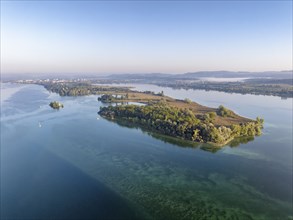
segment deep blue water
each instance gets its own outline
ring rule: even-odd
[[[214,219],[292,219],[292,99],[282,100],[277,97],[233,94],[192,90],[176,90],[154,86],[134,85],[137,89],[159,91],[176,98],[189,98],[202,104],[214,107],[223,104],[244,116],[254,118],[261,115],[265,120],[264,134],[247,143],[234,147],[227,146],[213,153],[202,149],[206,146],[185,146],[185,143],[133,128],[111,122],[99,117],[97,112],[102,104],[97,101],[97,96],[77,97],[63,97],[47,92],[42,86],[32,85],[1,84],[1,219],[90,219]],[[59,111],[51,109],[48,105],[53,100],[61,101],[65,107]]]

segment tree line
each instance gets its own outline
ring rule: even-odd
[[[163,134],[182,138],[187,140],[199,142],[209,142],[219,144],[224,144],[235,137],[260,135],[263,125],[263,119],[258,118],[254,121],[248,122],[246,123],[234,124],[230,126],[214,126],[213,121],[216,115],[223,117],[229,117],[229,111],[221,105],[218,109],[217,113],[208,113],[200,117],[195,115],[191,110],[170,106],[165,103],[157,103],[150,105],[143,106],[131,105],[125,105],[101,107],[99,114],[107,118],[114,119],[125,119],[134,123],[142,125]]]

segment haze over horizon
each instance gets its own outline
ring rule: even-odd
[[[244,71],[255,72],[292,70],[292,1],[233,2],[229,1],[217,2],[151,2],[110,2],[92,1],[82,2],[78,1],[70,2],[37,2],[31,1],[15,2],[1,1],[1,74],[52,74],[65,73],[78,74],[82,73],[107,75],[118,73],[181,73],[203,71]]]

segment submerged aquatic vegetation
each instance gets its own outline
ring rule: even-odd
[[[156,157],[150,155],[146,157],[138,156],[136,151],[131,154],[121,151],[107,153],[105,145],[98,148],[90,141],[82,142],[77,140],[73,145],[71,141],[62,145],[54,144],[49,149],[61,157],[65,159],[84,172],[102,182],[124,198],[125,198],[136,208],[145,212],[146,218],[155,219],[286,219],[290,205],[270,197],[266,194],[261,192],[249,184],[246,179],[239,175],[234,176],[221,174],[215,171],[211,172],[202,167],[195,169],[170,161],[166,158]],[[280,217],[280,210],[283,210],[283,215]],[[133,145],[139,144],[134,141]],[[235,201],[235,197],[240,199]],[[63,141],[66,142],[66,136]]]

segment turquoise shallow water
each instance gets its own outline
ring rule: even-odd
[[[1,84],[1,219],[42,219],[46,218],[57,219],[176,219],[292,219],[292,99],[282,100],[276,97],[231,94],[216,92],[176,90],[154,86],[136,85],[136,89],[159,91],[164,90],[165,94],[178,98],[189,98],[202,104],[210,106],[224,105],[247,117],[261,116],[265,118],[265,127],[263,135],[236,147],[227,146],[213,153],[202,149],[206,146],[186,146],[186,143],[143,131],[126,125],[107,121],[97,115],[101,103],[97,101],[97,96],[79,97],[62,97],[48,92],[40,86],[32,85]],[[60,100],[66,108],[57,111],[52,109],[47,105],[54,100]]]

